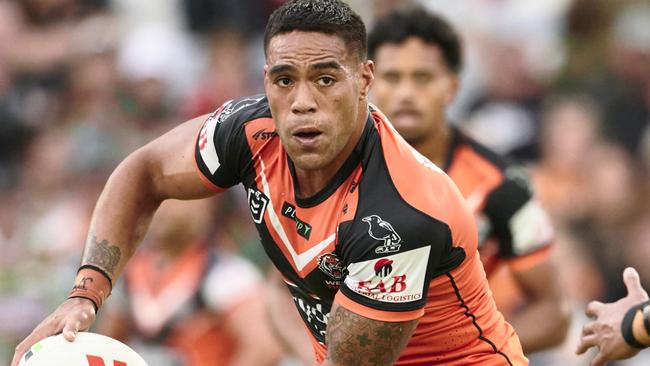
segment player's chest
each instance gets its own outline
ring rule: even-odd
[[[305,278],[316,269],[322,268],[322,274],[327,278],[334,279],[337,275],[337,267],[329,253],[333,253],[339,241],[338,229],[341,222],[353,218],[358,200],[358,192],[357,188],[361,173],[359,169],[327,186],[315,196],[302,200],[297,197],[295,180],[285,159],[269,159],[265,160],[260,158],[254,165],[255,173],[253,178],[245,185],[247,201],[251,216],[259,232],[267,252],[271,251],[283,257],[273,262],[282,262],[290,267],[300,278]]]

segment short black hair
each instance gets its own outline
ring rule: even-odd
[[[265,55],[268,55],[269,42],[274,36],[296,30],[310,32],[316,32],[339,36],[345,43],[349,51],[355,51],[361,60],[365,60],[367,56],[367,35],[365,25],[360,16],[353,11],[347,4],[339,0],[290,0],[277,9],[271,14],[265,30],[264,41],[264,47]]]
[[[440,16],[430,13],[419,7],[393,11],[384,17],[377,20],[369,34],[368,47],[369,58],[373,59],[379,47],[385,44],[400,44],[410,37],[420,38],[423,42],[439,47],[442,52],[444,60],[450,70],[456,73],[460,71],[462,64],[462,51],[459,37],[450,24]]]

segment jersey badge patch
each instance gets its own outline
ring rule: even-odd
[[[345,273],[345,268],[342,262],[335,253],[327,253],[322,255],[318,259],[318,268],[327,275],[336,281],[340,281],[344,277]]]
[[[382,246],[376,248],[375,251],[378,254],[390,253],[399,251],[401,244],[401,238],[389,222],[385,221],[377,215],[369,215],[361,219],[369,225],[368,234],[373,238],[383,242]]]
[[[258,190],[249,187],[248,192],[248,202],[253,220],[256,224],[260,224],[262,222],[269,200],[269,199],[265,194]]]

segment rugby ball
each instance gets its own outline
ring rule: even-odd
[[[19,366],[147,366],[146,362],[134,351],[126,345],[112,338],[100,334],[85,332],[79,332],[74,342],[68,342],[61,334],[44,339],[32,346],[23,356],[20,361]]]

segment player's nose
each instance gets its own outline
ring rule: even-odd
[[[317,109],[317,104],[312,91],[309,86],[304,83],[298,83],[292,94],[293,99],[291,105],[291,112],[298,115],[310,113],[315,113]]]

